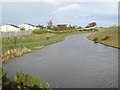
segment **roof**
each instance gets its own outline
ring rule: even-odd
[[[31,26],[36,26],[28,23],[27,23],[23,23]]]
[[[7,24],[5,25],[9,25],[14,27],[19,28],[18,26],[11,24]]]

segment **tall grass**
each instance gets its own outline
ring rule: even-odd
[[[100,28],[99,31],[95,33],[88,36],[88,38],[91,40],[95,40],[93,39],[97,38],[97,42],[100,43],[111,46],[115,47],[120,48],[119,44],[118,44],[120,40],[120,38],[118,34],[119,32],[118,27],[114,27],[116,26],[112,27],[114,26],[104,29]]]
[[[17,72],[14,78],[14,80],[10,80],[9,77],[8,79],[4,70],[2,70],[2,86],[3,90],[23,90],[23,89],[19,89],[21,88],[25,88],[24,89],[25,90],[31,90],[35,89],[36,90],[38,88],[41,90],[47,90],[47,85],[42,81],[38,78],[31,75],[27,73],[19,72]]]
[[[16,83],[20,83],[23,82],[24,86],[34,87],[32,86],[36,85],[40,88],[46,88],[45,82],[44,84],[39,78],[31,76],[32,75],[21,72],[17,72],[19,73],[16,73],[15,79],[14,79]]]

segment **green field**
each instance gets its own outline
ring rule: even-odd
[[[106,45],[118,48],[120,48],[118,41],[120,40],[120,36],[118,35],[119,31],[117,26],[112,26],[114,27],[104,28],[97,28],[99,31],[88,36],[88,39],[95,41],[96,43],[100,43]]]

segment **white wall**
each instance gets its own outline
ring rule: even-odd
[[[0,31],[4,32],[15,31],[20,31],[20,29],[10,25],[4,25],[0,26]]]
[[[22,24],[17,27],[24,28],[26,30],[32,30],[36,29],[36,27],[26,24]]]

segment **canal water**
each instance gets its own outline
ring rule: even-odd
[[[7,76],[12,79],[15,75],[16,72],[21,71],[26,72],[38,77],[43,80],[48,82],[49,83],[51,87],[56,88],[54,87],[63,88],[117,88],[118,86],[118,50],[119,49],[110,47],[100,44],[94,43],[94,42],[87,39],[88,34],[77,34],[75,35],[67,36],[64,41],[53,44],[45,47],[39,50],[36,50],[31,53],[23,55],[23,56],[12,59],[11,61],[6,64],[3,65],[3,67],[7,73]]]

